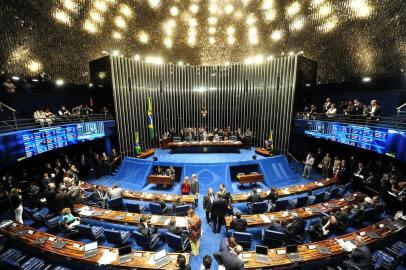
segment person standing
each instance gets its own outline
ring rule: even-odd
[[[200,244],[201,230],[201,221],[200,217],[196,215],[193,209],[189,209],[188,211],[189,223],[188,221],[189,238],[191,246],[191,251],[192,255],[197,256],[198,256]]]
[[[203,201],[203,209],[205,210],[206,216],[206,220],[209,225],[212,221],[211,212],[213,203],[215,199],[214,196],[213,190],[210,186],[208,189],[207,195],[204,196]]]
[[[191,189],[191,193],[196,196],[197,195],[198,197],[199,191],[199,183],[197,177],[197,175],[196,174],[192,174]]]
[[[222,198],[222,195],[220,191],[219,193],[218,191],[216,200],[214,200],[211,211],[211,213],[213,224],[213,233],[220,233],[222,224],[224,224],[224,218],[227,211],[227,204],[226,200]]]
[[[188,176],[186,176],[183,183],[182,182],[181,189],[181,194],[184,195],[189,195],[191,187],[190,181]]]
[[[304,168],[302,176],[303,177],[307,179],[309,179],[311,175],[311,173],[314,163],[314,158],[312,153],[308,153],[308,154],[305,161],[303,162],[304,164]]]
[[[22,193],[20,189],[16,188],[12,188],[10,192],[9,199],[10,205],[14,212],[15,218],[15,219],[18,223],[23,224],[23,220],[22,216],[23,212],[22,199]]]
[[[325,179],[326,178],[329,176],[329,173],[331,165],[331,158],[329,153],[326,153],[326,154],[322,161],[322,175]]]

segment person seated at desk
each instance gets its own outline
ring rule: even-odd
[[[138,226],[138,231],[143,235],[149,238],[150,239],[156,236],[160,236],[157,229],[150,226],[150,221],[148,217],[147,216],[143,216],[140,218],[140,222]]]
[[[191,186],[190,181],[188,176],[186,176],[183,183],[182,182],[181,189],[181,194],[184,195],[189,195],[191,190]]]
[[[153,175],[160,176],[166,175],[165,174],[165,173],[161,167],[159,166],[158,165],[155,169],[155,172],[154,170]]]
[[[262,198],[261,198],[260,194],[257,193],[257,189],[255,188],[253,188],[252,192],[253,193],[249,195],[247,199],[249,207],[250,206],[254,205],[252,204],[258,202],[262,202]]]
[[[380,196],[377,195],[372,198],[372,206],[375,210],[377,213],[381,213],[385,208],[385,203],[381,200]]]
[[[89,198],[89,201],[95,203],[99,205],[101,205],[102,208],[105,208],[107,197],[107,195],[103,189],[103,187],[97,185],[92,188],[92,193]]]
[[[182,239],[185,239],[187,237],[187,233],[180,227],[176,226],[176,220],[175,218],[171,218],[169,223],[167,227],[168,232],[182,237]]]
[[[232,237],[224,237],[220,243],[220,248],[219,250],[220,252],[225,251],[230,251],[232,250],[238,245],[234,237],[230,236]]]
[[[296,236],[300,236],[303,234],[304,230],[304,222],[303,218],[300,217],[298,213],[294,212],[292,214],[293,220],[290,222],[285,224],[284,220],[282,223],[284,225],[284,229],[286,240],[286,242],[291,242],[291,239]]]
[[[247,220],[241,217],[241,213],[242,212],[238,211],[235,218],[233,218],[230,224],[230,227],[235,230],[233,231],[240,232],[246,232],[247,224]]]
[[[179,254],[177,257],[177,266],[178,266],[177,270],[191,270],[191,269],[190,265],[187,265],[186,262],[186,258],[183,254]]]
[[[62,211],[62,218],[60,223],[61,227],[63,227],[64,230],[67,231],[73,230],[76,226],[80,224],[80,218],[72,215],[71,212],[70,208],[64,208]]]
[[[213,254],[214,257],[218,263],[220,267],[221,265],[225,270],[243,270],[244,268],[244,261],[242,261],[238,256],[242,253],[243,249],[240,245],[237,245],[233,250],[229,251],[225,251]]]
[[[348,218],[350,213],[350,209],[348,205],[341,208],[341,209],[333,214],[335,217],[337,221],[337,223],[336,230],[341,231],[343,231],[348,227],[349,223]]]
[[[268,212],[271,212],[273,209],[275,205],[275,204],[279,197],[278,192],[276,188],[277,187],[272,187],[269,193],[266,198],[269,200],[268,207]]]
[[[166,171],[165,174],[166,176],[170,176],[172,180],[175,180],[175,171],[173,167],[174,166],[170,166]]]
[[[348,260],[343,261],[343,265],[348,269],[353,269],[350,267],[356,267],[360,269],[367,270],[373,269],[372,268],[372,258],[370,250],[366,245],[364,239],[360,236],[356,236],[355,239],[355,244],[356,248],[353,249]]]
[[[172,213],[173,209],[172,208],[167,206],[163,198],[163,196],[164,195],[160,194],[156,196],[155,199],[154,203],[159,204],[161,207],[163,216],[164,215],[170,215],[168,214]]]
[[[121,198],[123,197],[123,189],[118,186],[118,184],[114,183],[111,189],[110,187],[108,190],[108,195],[110,199],[111,200]]]
[[[330,214],[328,218],[320,218],[318,223],[315,224],[311,226],[309,230],[309,234],[312,240],[313,241],[317,241],[325,238],[330,234],[334,233],[337,229],[339,225],[337,220],[335,216]]]

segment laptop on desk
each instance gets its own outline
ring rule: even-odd
[[[289,259],[293,262],[298,262],[303,260],[303,258],[298,254],[297,245],[287,245],[286,248],[286,252]]]
[[[121,264],[130,262],[131,260],[132,262],[132,250],[131,246],[126,246],[118,248],[119,263]]]
[[[61,249],[67,245],[67,242],[62,240],[58,240],[54,243],[53,247],[54,245],[54,248],[59,249]]]
[[[161,268],[169,264],[170,263],[170,259],[165,249],[154,254],[153,256],[156,268]]]
[[[264,246],[256,245],[255,252],[256,262],[265,264],[269,264],[268,249],[268,247]]]
[[[39,245],[43,244],[44,243],[48,240],[48,237],[39,237],[41,238],[37,238],[34,240],[34,244]]]
[[[96,242],[91,242],[93,243],[85,244],[84,247],[84,258],[89,258],[93,257],[97,255],[98,247],[98,243]]]

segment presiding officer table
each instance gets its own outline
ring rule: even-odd
[[[221,141],[217,142],[207,141],[201,141],[199,142],[195,141],[193,142],[172,142],[168,143],[168,147],[171,149],[171,153],[240,153],[240,149],[243,145],[241,141]]]

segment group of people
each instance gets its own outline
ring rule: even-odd
[[[377,100],[372,100],[369,105],[363,104],[357,99],[352,100],[344,102],[341,102],[338,107],[330,98],[327,98],[322,106],[322,111],[318,111],[316,106],[313,104],[309,106],[305,106],[303,118],[304,117],[307,119],[316,119],[320,115],[324,117],[330,118],[334,118],[338,115],[342,115],[346,118],[359,119],[364,119],[374,121],[379,121],[379,118],[382,114],[382,108],[378,104]]]
[[[35,122],[41,124],[41,126],[47,125],[51,125],[56,122],[60,122],[64,120],[64,118],[72,116],[79,116],[88,115],[93,113],[93,109],[88,106],[88,104],[82,105],[72,108],[72,114],[64,105],[60,106],[60,107],[57,114],[55,114],[51,111],[49,107],[41,107],[36,110],[33,115]]]
[[[182,128],[178,131],[171,127],[170,130],[164,133],[164,138],[172,138],[170,139],[178,138],[182,141],[211,141],[215,142],[232,140],[233,139],[241,141],[246,141],[246,143],[251,143],[253,133],[249,127],[244,132],[240,127],[234,130],[230,127],[224,128],[215,128],[211,131],[204,127],[198,127],[200,128],[192,127],[187,128]]]

